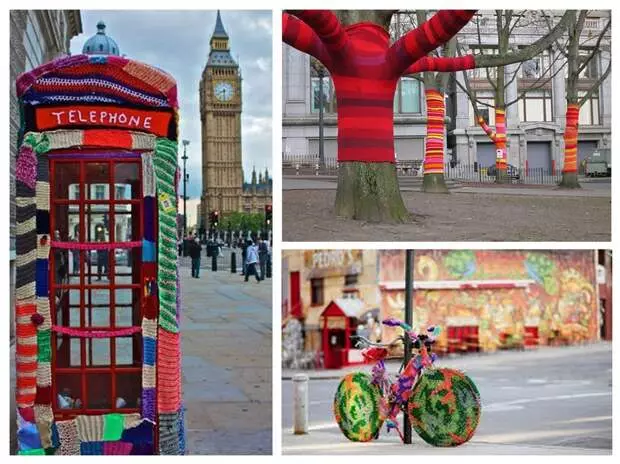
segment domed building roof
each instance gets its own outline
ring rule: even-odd
[[[110,37],[106,35],[105,30],[106,26],[103,21],[98,21],[97,26],[98,30],[96,34],[87,40],[83,47],[82,53],[90,55],[113,55],[120,56],[119,48],[116,42]]]

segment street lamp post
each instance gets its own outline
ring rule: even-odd
[[[405,286],[405,323],[411,327],[413,322],[413,272],[414,250],[406,250]],[[412,444],[412,435],[411,424],[409,419],[409,415],[406,412],[403,416],[403,420],[404,444]],[[412,345],[412,341],[408,333],[405,333],[404,360],[404,365],[408,364],[411,358]]]
[[[186,174],[186,163],[188,158],[186,152],[187,146],[191,143],[187,140],[183,140],[184,152],[182,157],[183,163],[183,203],[184,201],[183,210],[183,238],[187,237],[187,184],[188,174]]]

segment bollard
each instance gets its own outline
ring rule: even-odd
[[[216,252],[212,252],[212,256],[211,254],[212,260],[212,271],[216,272],[217,270],[217,257]]]
[[[317,163],[315,166],[315,176],[318,176],[319,174],[319,169],[320,165]]]
[[[233,250],[233,252],[231,252],[231,265],[230,272],[234,274],[235,272],[236,274],[236,254]]]
[[[308,383],[309,377],[305,374],[296,374],[293,376],[294,396],[294,434],[299,435],[308,433]]]
[[[296,166],[296,175],[298,176],[300,175],[299,171],[300,167],[299,163],[297,163]]]

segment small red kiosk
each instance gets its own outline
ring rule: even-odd
[[[320,315],[320,326],[322,334],[322,349],[324,357],[324,367],[327,369],[336,369],[350,365],[363,364],[364,360],[361,354],[361,350],[356,349],[351,342],[351,336],[356,334],[359,316],[363,311],[365,307],[365,303],[361,300],[357,298],[340,298],[331,301]]]

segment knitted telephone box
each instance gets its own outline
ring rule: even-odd
[[[177,91],[174,79],[159,69],[118,56],[78,55],[55,60],[20,76],[16,83],[23,116],[16,167],[16,300],[17,372],[16,391],[19,454],[184,454],[183,410],[181,392],[178,272],[176,262],[177,166]]]

